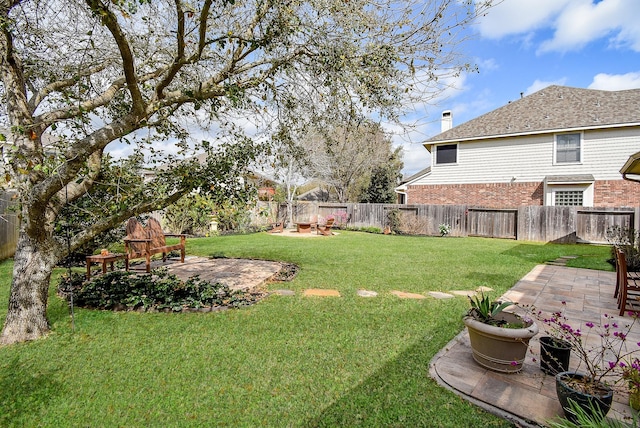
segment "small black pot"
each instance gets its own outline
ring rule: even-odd
[[[540,353],[541,357],[540,364],[541,369],[544,373],[555,376],[557,373],[569,371],[569,366],[571,350],[571,344],[566,341],[548,336],[540,337]]]
[[[589,415],[595,419],[602,420],[609,411],[612,405],[613,397],[613,390],[605,385],[598,385],[602,388],[599,394],[588,394],[572,387],[568,382],[575,380],[583,380],[586,376],[582,374],[573,372],[563,372],[556,375],[556,389],[557,395],[566,417],[571,421],[577,423],[576,416],[572,413],[569,400],[573,401]]]

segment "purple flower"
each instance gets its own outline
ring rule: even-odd
[[[511,361],[510,365],[512,366],[516,366],[519,364],[515,361]]]
[[[594,327],[594,324],[591,322],[587,322],[586,325],[587,327],[592,328]],[[639,345],[640,347],[640,343],[639,341]]]
[[[616,363],[611,361],[609,362],[608,362],[610,370],[611,369],[613,369],[616,365]]]

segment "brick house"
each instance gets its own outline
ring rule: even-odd
[[[640,89],[617,91],[605,91],[556,86],[551,86],[455,127],[450,126],[452,118],[449,111],[443,112],[442,133],[424,142],[424,146],[431,154],[431,165],[407,179],[396,189],[401,204],[462,204],[493,208],[513,208],[524,205],[569,205],[599,207],[627,207],[640,205],[640,185],[623,178],[620,171],[629,157],[640,150]]]

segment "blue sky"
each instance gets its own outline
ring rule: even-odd
[[[443,110],[451,110],[455,126],[502,106],[509,102],[553,84],[592,89],[613,90],[640,88],[640,0],[505,0],[479,21],[474,28],[477,35],[462,46],[465,52],[479,67],[479,73],[465,74],[452,83],[455,89],[448,90],[444,98],[407,118],[419,121],[419,128],[408,137],[395,136],[394,143],[403,145],[405,166],[403,172],[410,175],[430,165],[430,156],[420,142],[440,133],[440,118]]]

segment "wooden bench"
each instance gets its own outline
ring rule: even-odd
[[[124,240],[125,248],[125,267],[128,272],[129,268],[129,261],[133,259],[146,258],[146,272],[150,272],[151,256],[154,254],[162,254],[164,262],[168,252],[175,250],[180,250],[180,261],[184,264],[185,252],[185,234],[167,234],[163,232],[160,223],[156,220],[152,218],[149,219],[145,228],[133,217],[128,220],[126,227],[126,231],[127,235]],[[166,244],[165,237],[180,237],[180,243],[170,245]]]

